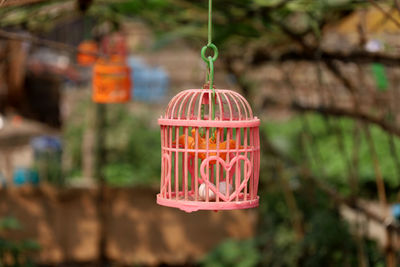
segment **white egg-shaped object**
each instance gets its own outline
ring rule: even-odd
[[[206,200],[206,183],[205,185],[204,183],[200,185],[199,190],[199,196],[201,200]],[[226,195],[227,189],[227,183],[224,181],[219,183],[219,192],[224,195]],[[216,198],[216,196],[214,192],[209,188],[208,187],[208,191],[209,201],[214,201]],[[229,189],[229,195],[233,193],[233,188],[231,184],[230,183],[228,187]]]

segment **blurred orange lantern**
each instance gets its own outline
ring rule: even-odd
[[[96,61],[97,58],[96,53],[97,55],[99,49],[97,43],[94,41],[90,40],[86,40],[79,44],[78,49],[79,51],[77,55],[77,61],[79,65],[84,66],[89,66],[93,65]]]
[[[125,64],[126,60],[126,56],[124,55],[116,54],[113,54],[109,55],[109,58],[111,62],[121,63],[122,65],[122,63]]]
[[[114,59],[110,61],[102,60],[98,60],[95,65],[93,72],[93,101],[100,103],[111,103],[126,102],[130,100],[131,83],[130,74],[130,68],[123,62]]]

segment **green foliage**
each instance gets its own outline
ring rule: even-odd
[[[36,266],[31,258],[31,254],[41,249],[37,242],[32,240],[12,241],[8,240],[2,236],[6,231],[11,230],[17,230],[21,229],[21,225],[19,224],[18,220],[13,217],[5,217],[0,219],[0,267],[27,267]]]
[[[304,231],[304,237],[299,237],[292,226],[293,213],[288,207],[283,197],[282,190],[277,180],[271,178],[274,174],[265,169],[263,180],[274,180],[265,187],[261,188],[261,205],[259,209],[259,220],[258,231],[254,239],[248,240],[228,240],[222,243],[207,255],[200,263],[204,266],[304,266],[310,267],[329,266],[359,266],[359,248],[362,247],[364,254],[364,260],[371,266],[384,266],[385,261],[375,242],[365,239],[356,240],[351,233],[349,225],[341,217],[336,207],[324,193],[320,191],[312,183],[302,180],[294,194],[301,214]]]
[[[237,55],[239,49],[243,51],[259,45],[266,48],[287,46],[290,40],[283,29],[282,25],[296,32],[303,33],[320,32],[323,25],[336,20],[348,12],[365,3],[353,0],[321,0],[317,1],[305,0],[221,0],[213,2],[213,17],[214,31],[213,42],[224,51],[224,55],[233,54]],[[124,1],[95,1],[85,15],[93,21],[98,26],[107,23],[116,27],[123,21],[127,19],[140,19],[147,23],[155,31],[159,41],[154,47],[158,47],[183,38],[187,41],[193,41],[194,46],[198,48],[207,41],[207,9],[208,1],[176,0],[128,0]],[[22,25],[28,29],[37,31],[46,30],[55,25],[54,20],[62,20],[63,16],[69,16],[74,12],[79,13],[77,9],[71,9],[71,5],[67,7],[69,12],[65,12],[62,1],[53,1],[48,4],[35,5],[22,8],[8,8],[0,10],[0,26],[9,26]]]
[[[86,100],[79,101],[68,119],[66,124],[63,130],[63,147],[64,153],[70,155],[70,160],[69,165],[65,173],[66,177],[78,177],[81,175],[82,163],[82,152],[83,138],[85,127],[85,116],[80,115],[87,113],[90,103],[88,99],[84,99]]]
[[[248,267],[255,266],[260,260],[260,255],[255,241],[253,240],[238,241],[232,240],[227,240],[221,244],[214,250],[209,254],[206,257],[202,262],[202,265],[206,267],[220,267],[229,266]]]
[[[48,182],[54,185],[61,186],[64,184],[62,170],[62,157],[61,159],[62,154],[61,152],[49,151],[43,152],[35,158],[34,167],[34,173],[36,173],[42,181]]]
[[[349,266],[355,266],[353,261],[356,259],[349,257],[351,254],[355,255],[355,246],[346,224],[340,220],[338,215],[336,215],[331,212],[323,210],[315,214],[310,218],[308,228],[309,234],[305,236],[302,246],[306,255],[310,255],[308,257],[304,257],[303,262],[304,266],[335,266],[334,262]],[[351,242],[342,242],[345,240]]]
[[[305,159],[307,164],[309,164],[314,174],[319,175],[321,179],[328,179],[330,183],[335,184],[345,193],[349,190],[348,177],[349,179],[349,163],[351,163],[359,177],[359,185],[368,187],[375,182],[375,175],[371,153],[365,134],[361,126],[352,120],[343,118],[339,119],[332,118],[328,119],[319,115],[300,115],[284,122],[269,122],[264,125],[268,132],[274,145],[283,153],[290,156],[293,160],[302,163]],[[389,136],[380,128],[376,126],[370,126],[371,135],[372,137],[384,180],[390,191],[396,191],[400,184],[400,179],[390,147]],[[358,148],[358,163],[355,167],[351,161],[357,146]],[[400,141],[394,138],[396,148],[396,152],[400,155]],[[307,146],[302,146],[302,136],[305,131]],[[343,149],[340,149],[340,141],[343,145]],[[305,151],[307,158],[303,157]]]
[[[375,63],[371,65],[371,69],[373,76],[375,80],[376,86],[380,91],[385,91],[388,89],[389,83],[389,82],[384,65],[377,63]]]
[[[130,112],[126,106],[122,105],[108,105],[106,122],[105,137],[106,163],[102,170],[108,183],[115,186],[121,186],[158,183],[161,171],[160,156],[160,132],[158,127],[150,125],[151,121],[148,110],[144,110],[141,114]],[[84,133],[88,126],[92,128],[79,118],[82,116],[74,116],[66,126],[64,138],[65,146],[71,158],[71,163],[66,173],[69,179],[80,175],[82,167],[82,142]],[[80,114],[88,113],[91,106],[87,101],[83,101],[75,113]]]
[[[9,230],[11,230],[20,229],[21,227],[20,223],[13,217],[5,217],[0,220],[0,231]]]
[[[287,45],[288,38],[281,27],[275,27],[281,23],[295,31],[306,32],[313,32],[327,21],[336,20],[343,12],[355,9],[356,1],[346,0],[323,0],[319,1],[299,0],[286,1],[282,0],[222,0],[213,2],[214,43],[224,50],[225,54],[237,53],[237,49],[246,50],[248,45],[261,44],[266,48],[271,45]],[[172,41],[183,37],[187,40],[191,40],[204,43],[207,35],[207,7],[208,1],[178,1],[174,0],[156,1],[143,1],[132,0],[119,3],[110,3],[109,8],[128,17],[137,15],[149,24],[158,34],[161,43],[166,43],[165,40]],[[160,20],[160,14],[162,18],[162,24]],[[187,29],[182,31],[183,27]]]
[[[344,224],[337,212],[322,192],[318,191],[312,184],[302,181],[295,195],[299,208],[303,215],[304,231],[304,238],[297,238],[292,225],[292,211],[288,209],[283,197],[279,183],[275,183],[269,184],[268,188],[264,188],[261,215],[261,221],[259,229],[260,241],[262,245],[263,258],[262,262],[264,266],[336,266],[342,262],[345,257],[350,256],[354,257],[354,244],[346,224]],[[340,232],[326,233],[334,229],[339,229]],[[314,257],[314,253],[324,255]],[[336,259],[332,255],[339,255]],[[340,242],[347,243],[344,245]]]
[[[159,129],[151,126],[149,116],[145,114],[130,114],[124,106],[109,107],[109,112],[107,130],[107,141],[106,141],[108,153],[107,160],[107,165],[105,168],[105,175],[108,182],[114,185],[130,185],[154,183],[158,182],[161,171],[160,160],[160,149],[161,145]]]

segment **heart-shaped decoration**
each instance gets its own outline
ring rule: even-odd
[[[212,191],[220,198],[225,201],[228,202],[232,200],[239,195],[241,191],[247,183],[250,177],[252,172],[251,163],[247,157],[243,155],[238,155],[231,160],[228,164],[221,158],[217,156],[211,156],[206,158],[202,163],[200,169],[201,176],[203,181],[208,187]],[[241,184],[228,198],[223,194],[217,190],[214,184],[209,181],[208,176],[205,171],[206,167],[210,164],[210,161],[215,161],[221,165],[225,170],[226,174],[230,174],[232,168],[238,164],[240,160],[243,160],[245,164],[247,172],[244,174],[245,176]],[[229,175],[228,182],[233,176]]]

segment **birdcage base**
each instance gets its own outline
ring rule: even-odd
[[[200,210],[230,210],[243,209],[254,208],[259,206],[259,199],[258,195],[254,200],[244,200],[242,195],[238,201],[232,201],[228,202],[220,201],[218,202],[214,201],[206,202],[204,201],[186,200],[178,196],[177,200],[174,193],[170,198],[165,198],[158,194],[157,197],[157,204],[164,206],[178,208],[184,211],[189,213]]]

